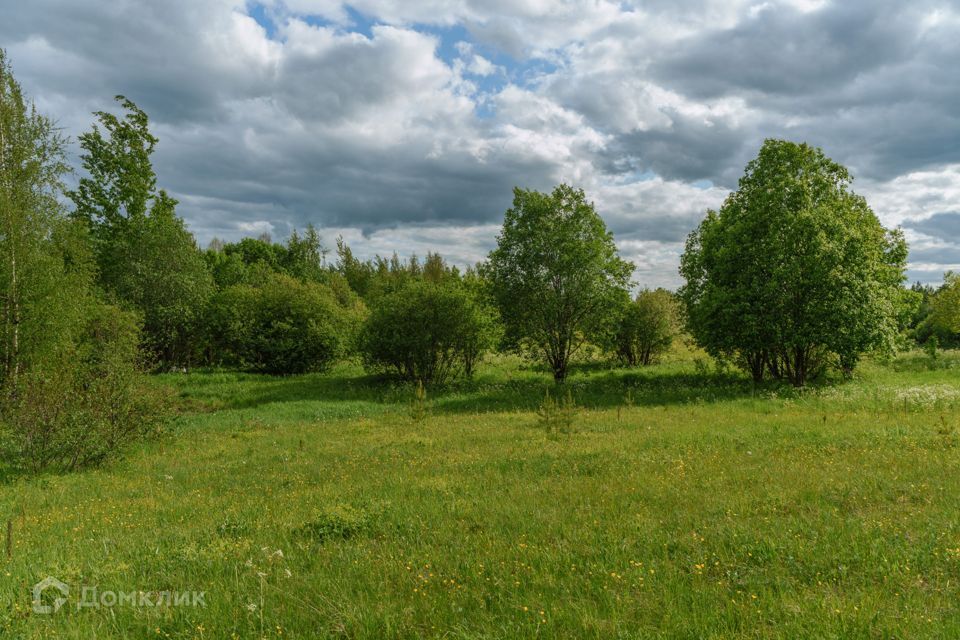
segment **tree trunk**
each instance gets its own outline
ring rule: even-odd
[[[15,389],[18,379],[20,370],[19,351],[19,337],[20,313],[16,256],[14,253],[11,257],[11,288],[9,301],[12,331],[10,350],[9,373],[9,378]]]
[[[19,339],[20,309],[16,246],[14,235],[13,224],[9,217],[13,212],[8,210],[6,239],[10,246],[9,250],[10,260],[10,274],[9,289],[6,293],[5,317],[10,333],[8,337],[11,344],[7,344],[4,381],[11,382],[14,389],[17,383],[20,369],[19,354]],[[5,131],[0,123],[0,179],[4,179],[0,186],[6,191],[6,184]],[[12,208],[12,203],[7,203]]]
[[[746,355],[747,362],[749,366],[752,378],[755,383],[759,383],[763,381],[764,370],[767,363],[767,359],[762,351],[757,351]]]
[[[554,379],[556,383],[561,383],[565,381],[567,374],[567,369],[568,363],[563,354],[558,354],[558,356],[551,361]]]
[[[793,347],[792,360],[792,365],[790,373],[790,381],[794,387],[803,387],[807,379],[809,364],[807,350],[803,347]]]

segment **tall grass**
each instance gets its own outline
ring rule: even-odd
[[[471,381],[429,390],[430,411],[411,421],[412,387],[367,377],[350,365],[322,375],[283,378],[216,372],[162,378],[178,389],[184,411],[177,434],[141,446],[116,465],[85,473],[13,479],[0,488],[0,517],[13,523],[12,555],[0,576],[0,638],[398,638],[431,637],[480,638],[750,638],[957,637],[960,633],[960,491],[960,380],[954,370],[910,365],[918,354],[884,366],[868,363],[850,383],[809,388],[757,387],[735,372],[696,369],[691,356],[640,371],[583,366],[566,385],[576,406],[575,429],[560,439],[544,430],[537,412],[551,383],[548,374],[510,359],[495,360]],[[203,590],[206,606],[74,608],[83,586],[116,591]],[[32,613],[30,587],[49,574],[72,586],[69,604],[52,616]]]

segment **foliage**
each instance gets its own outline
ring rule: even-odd
[[[949,305],[945,306],[941,305],[940,313],[936,315],[935,310],[939,294],[949,290],[948,273],[945,277],[945,283],[939,287],[916,283],[909,289],[915,297],[915,307],[908,324],[909,328],[908,334],[917,344],[924,345],[934,338],[940,348],[960,348],[960,332],[951,331],[948,322],[943,322],[949,314],[945,313]]]
[[[688,238],[680,269],[688,284],[682,289],[690,332],[712,356],[737,358],[757,381],[767,374],[802,385],[832,363],[848,374],[866,350],[889,348],[897,335],[897,306],[906,258],[906,245],[900,232],[884,230],[864,199],[849,190],[851,178],[847,170],[811,146],[769,139],[749,164],[737,190],[728,197],[719,212],[712,211]]]
[[[47,468],[69,469],[102,461],[154,426],[163,403],[153,403],[137,367],[136,343],[140,333],[133,317],[96,301],[93,288],[94,266],[86,229],[67,218],[59,201],[65,169],[63,141],[50,120],[30,108],[0,51],[0,310],[3,326],[0,343],[3,365],[0,375],[0,430],[3,434],[2,459],[8,467],[35,470]]]
[[[140,332],[135,314],[106,305],[97,305],[88,309],[88,321],[80,341],[72,349],[27,370],[12,388],[2,412],[8,435],[3,457],[10,465],[36,472],[47,469],[67,471],[99,463],[119,453],[129,443],[158,433],[165,423],[165,412],[168,402],[163,392],[147,382],[136,364]]]
[[[933,299],[932,308],[932,320],[935,326],[950,334],[960,334],[960,273],[949,272],[944,275],[944,284],[937,292]]]
[[[227,243],[214,239],[203,255],[218,288],[222,289],[237,284],[257,284],[266,274],[275,273],[285,274],[304,282],[329,282],[330,270],[325,264],[327,249],[323,247],[319,234],[311,224],[303,233],[294,230],[284,244],[274,243],[268,237],[254,238],[244,238],[234,243]]]
[[[308,224],[303,236],[296,229],[292,232],[286,243],[286,251],[281,264],[284,271],[293,277],[305,281],[323,281],[325,272],[324,265],[327,249],[322,246],[319,234],[312,224]]]
[[[624,306],[615,336],[615,347],[618,357],[629,366],[649,365],[655,361],[657,357],[668,349],[678,332],[679,322],[679,310],[673,294],[663,289],[650,290],[646,288]]]
[[[200,348],[200,333],[206,305],[213,292],[213,281],[191,235],[174,211],[176,202],[161,190],[154,199],[149,217],[139,217],[127,221],[122,242],[113,249],[122,257],[126,268],[114,274],[111,289],[116,295],[143,314],[146,352],[159,363],[188,366],[197,359]]]
[[[294,539],[304,539],[318,544],[333,540],[344,540],[352,538],[365,532],[372,526],[374,518],[372,513],[364,508],[341,504],[333,507],[320,510],[312,520],[296,528],[292,532]]]
[[[285,274],[268,274],[260,285],[241,284],[228,287],[214,296],[210,307],[207,323],[209,336],[208,357],[215,362],[271,373],[291,374],[322,370],[335,360],[347,354],[355,338],[356,327],[364,317],[363,304],[348,290],[312,282],[301,282]]]
[[[74,273],[68,273],[60,245],[73,247],[69,225],[63,217],[58,198],[62,185],[62,176],[67,170],[64,158],[64,141],[51,120],[30,107],[13,75],[4,52],[0,49],[0,317],[0,385],[16,384],[18,376],[35,362],[58,349],[70,336],[71,326],[80,315],[70,288],[85,283],[86,270],[79,264]]]
[[[378,255],[372,259],[363,261],[355,257],[351,249],[342,238],[338,238],[336,272],[342,275],[354,291],[363,298],[368,301],[378,296],[398,290],[414,279],[438,284],[461,280],[461,275],[458,269],[447,264],[439,254],[429,252],[423,262],[414,254],[404,262],[395,252],[389,259]]]
[[[196,341],[198,320],[203,314],[203,308],[213,291],[213,282],[192,236],[175,212],[177,202],[164,191],[156,189],[156,177],[150,159],[158,140],[150,133],[148,115],[123,96],[116,97],[126,113],[122,118],[107,112],[95,112],[98,124],[79,138],[85,153],[80,157],[87,175],[81,178],[77,189],[68,193],[75,206],[74,216],[88,225],[94,244],[100,286],[120,303],[138,310],[143,316],[147,350],[162,363],[177,366],[189,364],[199,346]]]
[[[371,369],[393,371],[404,379],[426,383],[442,383],[459,373],[472,374],[478,359],[494,344],[496,337],[496,321],[494,312],[460,283],[439,284],[411,279],[391,292],[373,299],[371,312],[362,332],[360,347],[366,365]]]
[[[627,295],[626,290],[633,266],[619,257],[611,234],[583,192],[562,184],[549,194],[515,188],[513,206],[506,213],[497,248],[491,253],[484,273],[490,282],[510,340],[515,345],[528,348],[544,359],[551,369],[557,382],[566,379],[570,359],[588,339],[603,338],[612,329],[611,320]]]
[[[86,151],[80,158],[88,175],[80,179],[77,189],[69,193],[76,207],[75,215],[86,221],[95,232],[98,242],[110,243],[112,234],[121,232],[126,221],[147,215],[150,203],[156,192],[156,178],[150,159],[158,140],[149,131],[148,115],[123,96],[116,96],[116,100],[127,112],[122,119],[108,112],[100,111],[93,113],[101,125],[94,124],[92,130],[80,136],[81,147]],[[109,259],[109,247],[103,247],[102,258]],[[106,270],[113,271],[123,266],[112,266]],[[106,131],[106,138],[100,126]]]
[[[503,328],[495,300],[491,294],[489,284],[478,270],[469,268],[461,278],[457,272],[441,277],[436,275],[437,269],[432,277],[429,270],[425,270],[425,277],[433,282],[458,283],[467,293],[474,311],[464,329],[461,353],[462,353],[464,374],[468,379],[474,375],[476,368],[487,352],[496,349],[503,336]],[[436,265],[439,256],[432,254],[436,259],[427,261],[427,265]]]
[[[539,426],[545,430],[551,437],[561,434],[568,435],[574,432],[574,422],[578,413],[577,407],[570,388],[565,388],[565,392],[558,398],[551,396],[550,390],[546,389],[543,401],[537,411]]]

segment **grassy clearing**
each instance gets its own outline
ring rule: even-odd
[[[547,434],[537,422],[547,376],[504,359],[476,379],[429,395],[429,416],[421,422],[410,419],[411,389],[368,379],[348,366],[324,375],[282,378],[225,373],[162,377],[181,392],[186,407],[173,437],[143,446],[110,468],[72,475],[8,480],[0,489],[0,515],[13,517],[14,546],[0,578],[0,636],[15,638],[447,637],[816,638],[958,637],[960,631],[960,380],[948,354],[934,368],[913,355],[886,366],[867,365],[855,382],[809,390],[755,388],[743,377],[694,364],[688,355],[646,371],[583,370],[569,381],[579,407],[572,434]],[[82,585],[120,592],[204,590],[206,606],[75,608]],[[48,574],[72,585],[71,601],[54,616],[32,613],[30,588]]]

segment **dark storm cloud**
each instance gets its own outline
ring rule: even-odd
[[[77,2],[70,0],[40,0],[19,3],[16,9],[5,9],[0,24],[0,42],[14,49],[16,70],[27,73],[30,80],[44,90],[70,98],[96,99],[102,103],[119,93],[133,97],[156,121],[181,123],[213,119],[222,116],[223,99],[243,97],[255,92],[261,71],[252,66],[242,69],[211,57],[209,44],[215,29],[229,29],[233,16],[217,14],[215,4],[182,2]],[[211,29],[209,37],[202,35],[203,28]]]
[[[904,222],[904,227],[918,231],[926,235],[945,240],[955,242],[960,242],[960,212],[941,212],[920,220],[912,220]]]
[[[960,264],[960,245],[948,245],[946,246],[928,247],[916,248],[912,249],[910,256],[912,262],[923,264],[938,264],[951,265]]]
[[[704,217],[704,211],[692,211],[684,215],[649,215],[633,220],[616,220],[609,226],[618,238],[669,243],[682,243],[697,226]]]
[[[652,171],[667,178],[692,182],[707,180],[733,188],[749,155],[757,150],[747,145],[742,132],[723,121],[713,123],[665,110],[670,117],[671,123],[669,127],[635,131],[617,136],[614,143],[608,147],[606,157],[614,161],[619,158],[632,158],[636,168],[642,171]]]
[[[960,161],[960,122],[956,108],[960,95],[955,71],[960,65],[960,42],[954,17],[939,22],[937,10],[946,11],[957,4],[921,0],[917,2],[832,2],[810,13],[787,8],[764,8],[730,28],[699,33],[679,41],[650,64],[651,74],[660,82],[695,100],[740,99],[757,114],[740,125],[739,136],[753,148],[765,137],[783,137],[829,147],[833,156],[868,178],[888,180],[909,171]],[[709,157],[713,139],[707,136],[685,143],[688,153]],[[728,176],[724,183],[730,185],[729,168],[720,164],[728,159],[717,155],[717,162],[707,174]]]
[[[756,14],[733,27],[696,35],[676,43],[674,49],[652,65],[653,74],[667,84],[682,90],[688,95],[707,98],[741,91],[802,97],[819,93],[850,82],[860,75],[901,60],[910,53],[917,38],[917,16],[921,3],[871,1],[867,2],[835,2],[820,10],[804,13],[795,9],[759,8]]]

